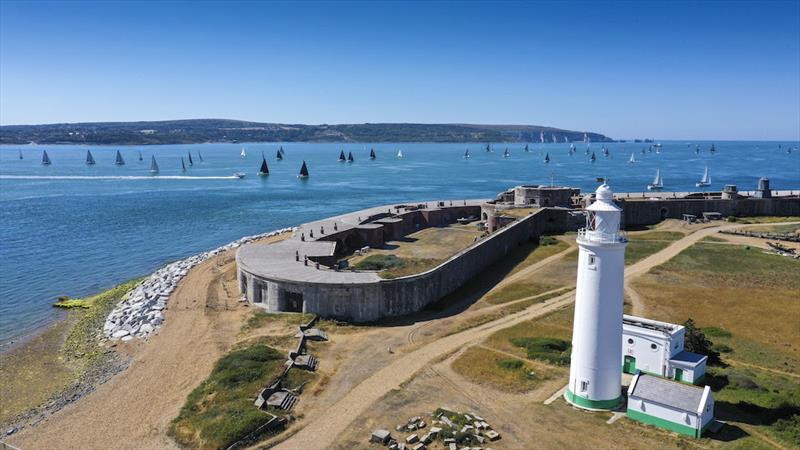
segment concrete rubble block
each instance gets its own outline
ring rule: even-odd
[[[413,444],[419,441],[419,438],[417,434],[412,434],[408,436],[407,436],[405,440],[407,444]]]
[[[492,441],[496,441],[496,440],[500,439],[500,434],[494,430],[490,430],[485,433],[484,433],[487,438]]]
[[[427,433],[421,437],[420,440],[421,442],[425,444],[430,444],[433,440],[433,436],[432,438],[431,433]]]
[[[398,445],[397,442],[392,442],[388,445],[388,449],[391,450],[396,450],[398,449]]]
[[[429,431],[429,432],[434,438],[438,437],[442,430],[440,427],[431,427]]]
[[[446,438],[442,441],[447,445],[454,443],[457,441],[453,438]]]
[[[464,425],[461,429],[460,431],[463,433],[470,432],[473,430],[474,430],[474,426],[470,425]]]
[[[450,443],[446,445],[448,445],[448,450],[458,450],[457,445],[453,442]]]
[[[427,425],[424,421],[420,420],[419,422],[418,420],[417,427],[420,429],[425,428]]]
[[[422,443],[418,443],[412,447],[412,450],[426,450],[426,445]]]
[[[396,431],[401,432],[406,431],[406,425],[402,424],[395,426]]]
[[[116,331],[112,334],[112,338],[117,339],[121,339],[121,338],[129,335],[131,333],[127,330],[123,329],[118,329],[120,330]]]
[[[370,442],[377,442],[382,444],[386,444],[390,440],[391,436],[389,431],[385,429],[377,429],[372,432],[370,439]]]
[[[487,429],[487,430],[492,428],[490,424],[488,422],[481,420],[481,423],[483,427],[483,429]]]
[[[418,427],[417,426],[415,423],[412,423],[408,425],[407,424],[406,429],[409,431],[413,431],[417,430]]]
[[[483,425],[478,421],[473,421],[473,425],[476,429],[481,430],[483,429]]]

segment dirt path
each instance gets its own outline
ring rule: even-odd
[[[130,367],[80,401],[65,408],[37,426],[26,429],[9,439],[12,444],[24,449],[112,449],[175,448],[175,444],[166,436],[170,421],[176,417],[188,394],[208,376],[214,363],[233,342],[240,329],[244,314],[248,309],[236,304],[235,299],[221,299],[226,292],[221,283],[224,276],[231,277],[234,269],[233,252],[228,252],[201,264],[191,271],[171,296],[164,326],[157,335],[145,342],[120,345],[120,350],[133,356]],[[212,304],[207,304],[207,299],[213,299]]]

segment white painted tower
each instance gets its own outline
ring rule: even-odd
[[[602,184],[596,191],[596,201],[588,207],[587,226],[579,231],[577,242],[580,248],[577,278],[570,375],[568,388],[564,396],[569,403],[585,409],[596,410],[615,409],[621,402],[622,349],[620,344],[622,337],[624,262],[624,254],[628,239],[620,231],[621,209],[613,203],[613,194],[608,185]]]

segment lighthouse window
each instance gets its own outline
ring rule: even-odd
[[[627,340],[628,344],[633,344],[634,342],[635,341],[631,338],[630,338]]]
[[[595,255],[590,255],[592,254],[588,255],[588,265],[591,267],[595,266],[596,262],[596,258]]]
[[[586,392],[588,389],[588,381],[582,381],[581,384],[581,392]]]
[[[651,346],[650,346],[652,350],[657,350],[658,346],[655,344],[651,344]]]

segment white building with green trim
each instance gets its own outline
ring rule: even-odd
[[[692,384],[699,384],[704,378],[706,372],[707,356],[689,352],[684,350],[685,327],[678,325],[635,316],[623,315],[622,349],[622,368],[625,373],[634,374],[639,371]]]
[[[633,420],[667,429],[688,436],[699,438],[713,422],[714,414],[714,399],[709,386],[702,388],[639,372],[633,379],[628,389],[627,416]]]

